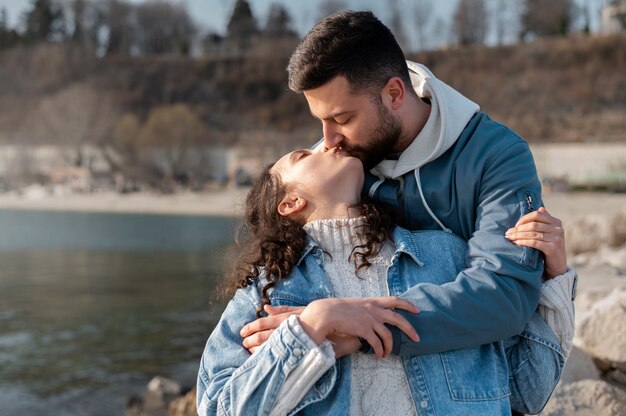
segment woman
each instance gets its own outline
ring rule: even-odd
[[[413,232],[394,227],[389,215],[377,206],[359,201],[364,176],[361,161],[336,148],[322,153],[300,150],[286,155],[264,173],[248,196],[246,214],[250,237],[239,258],[239,266],[235,274],[240,289],[235,294],[208,341],[198,376],[198,414],[379,414],[388,411],[398,414],[429,412],[433,414],[511,414],[511,404],[521,411],[539,411],[557,383],[571,337],[557,325],[554,334],[537,313],[526,327],[533,337],[519,337],[478,347],[402,359],[389,355],[392,347],[386,323],[397,326],[416,342],[419,335],[395,309],[418,313],[411,301],[411,288],[418,284],[445,285],[464,265],[466,243],[452,234],[435,231]],[[283,322],[262,346],[251,355],[242,344],[241,328],[270,305],[307,305],[298,316],[293,315]],[[545,283],[558,282],[549,289],[568,299],[570,304],[552,309],[562,321],[571,302],[567,292],[574,280],[572,272]],[[564,257],[548,256],[547,268],[563,269]],[[356,353],[363,339],[375,350],[375,355]],[[530,237],[525,231],[510,238]],[[407,292],[401,297],[385,295]],[[437,313],[433,309],[419,313]]]

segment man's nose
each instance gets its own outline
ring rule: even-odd
[[[344,136],[334,129],[327,125],[325,125],[323,130],[324,136],[324,143],[325,147],[330,149],[339,145],[344,140]]]

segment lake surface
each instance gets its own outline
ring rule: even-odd
[[[0,211],[0,373],[0,415],[122,415],[128,398],[142,391],[153,376],[160,375],[172,378],[188,386],[193,385],[204,344],[224,306],[215,299],[214,288],[221,276],[227,251],[238,219],[157,215]]]

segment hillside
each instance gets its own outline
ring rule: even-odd
[[[293,46],[259,49],[254,55],[205,57],[200,59],[151,57],[147,58],[115,58],[99,59],[85,56],[79,51],[59,44],[45,44],[34,47],[13,49],[0,54],[0,139],[5,143],[61,143],[68,140],[67,125],[79,124],[71,120],[92,120],[100,125],[80,134],[82,142],[106,142],[112,136],[118,121],[124,114],[132,114],[143,123],[154,108],[180,103],[190,108],[207,127],[206,141],[210,143],[271,145],[279,140],[284,146],[309,143],[319,135],[318,123],[310,116],[304,98],[288,90],[284,69]],[[608,37],[576,37],[538,40],[529,44],[494,48],[470,47],[422,53],[409,58],[425,64],[439,77],[475,101],[494,118],[508,124],[530,141],[605,141],[626,140],[626,34]]]

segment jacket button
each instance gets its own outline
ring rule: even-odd
[[[428,406],[428,402],[426,400],[422,400],[424,401],[421,401],[420,405],[422,408],[426,408]]]
[[[297,348],[296,347],[293,351],[293,354],[297,357],[301,356],[302,352],[301,349]]]

